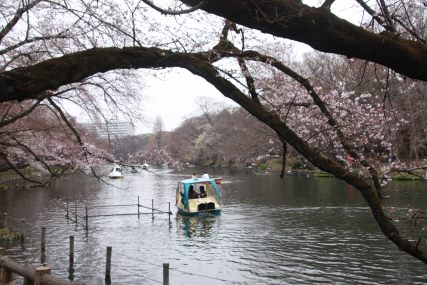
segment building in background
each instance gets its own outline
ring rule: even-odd
[[[135,134],[135,128],[133,123],[131,122],[118,121],[114,120],[115,121],[110,121],[99,123],[83,123],[82,126],[88,131],[86,132],[96,134],[97,138],[109,140],[126,136],[130,136]]]

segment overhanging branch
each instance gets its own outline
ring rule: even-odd
[[[230,20],[234,22],[272,35],[305,43],[320,51],[344,55],[350,58],[358,58],[378,63],[391,68],[404,75],[417,79],[427,81],[427,45],[420,42],[405,39],[397,35],[386,33],[379,34],[366,30],[336,16],[326,9],[309,7],[294,0],[254,0],[250,1],[232,0],[217,0],[208,2],[200,8],[207,12]],[[180,0],[184,3],[193,6],[197,4],[198,0]]]

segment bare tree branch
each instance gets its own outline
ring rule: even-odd
[[[15,122],[19,119],[24,117],[32,112],[32,111],[43,101],[39,99],[28,109],[21,113],[13,117],[6,120],[2,120],[0,123],[0,128],[5,126],[9,124],[11,124]]]
[[[28,43],[32,43],[35,42],[48,40],[55,39],[63,39],[67,38],[67,36],[61,35],[55,35],[57,36],[52,36],[36,37],[28,39],[26,39],[14,45],[9,46],[6,48],[2,50],[0,50],[0,55],[6,54],[6,53],[16,49]]]
[[[190,13],[199,9],[206,3],[207,3],[207,0],[201,0],[197,5],[193,6],[190,8],[185,10],[175,11],[163,9],[156,5],[151,2],[153,1],[147,0],[142,0],[142,2],[143,2],[155,10],[163,14],[168,15],[179,15],[183,14]]]
[[[15,173],[16,173],[23,179],[27,181],[35,183],[41,185],[45,184],[44,183],[40,181],[29,178],[22,173],[12,162],[8,159],[7,154],[1,151],[0,152],[0,157],[6,162],[9,167],[13,169]]]
[[[16,11],[14,16],[0,32],[0,43],[1,43],[3,39],[13,28],[18,22],[24,13],[25,13],[31,9],[39,3],[43,1],[44,0],[33,0],[35,1],[31,2],[27,5],[20,8]]]
[[[325,0],[323,4],[322,3],[321,8],[328,10],[330,10],[330,9],[332,5],[335,1],[336,0]]]
[[[53,98],[47,98],[47,99],[49,102],[56,110],[60,115],[62,119],[73,133],[78,142],[81,146],[84,146],[81,138],[77,131],[69,121],[65,115],[62,110],[52,99]]]

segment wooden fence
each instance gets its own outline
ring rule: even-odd
[[[84,283],[66,281],[52,275],[50,275],[51,271],[49,267],[42,266],[36,267],[29,265],[23,265],[14,261],[8,257],[4,256],[0,256],[0,285],[5,285],[12,284],[13,280],[13,275],[16,274],[22,276],[24,279],[24,285],[28,285],[32,284],[37,285],[84,285]]]

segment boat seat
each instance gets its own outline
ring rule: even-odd
[[[215,203],[214,202],[210,202],[208,203],[207,204],[207,210],[211,210],[215,209]]]
[[[214,210],[215,208],[215,204],[214,202],[211,202],[207,203],[202,203],[198,205],[198,211]]]

